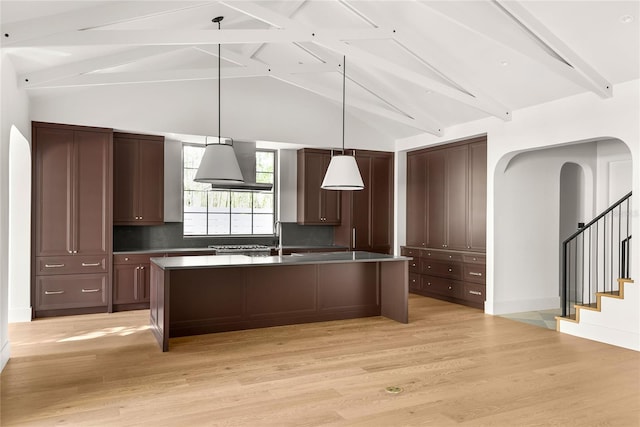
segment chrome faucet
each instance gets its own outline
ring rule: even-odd
[[[278,239],[278,244],[277,248],[278,252],[278,256],[282,257],[283,253],[282,240],[282,224],[280,220],[278,220],[274,222],[274,234]]]

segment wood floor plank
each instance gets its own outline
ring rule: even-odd
[[[423,297],[410,296],[410,323],[405,325],[379,317],[221,333],[172,339],[169,353],[162,353],[148,328],[148,311],[62,317],[8,325],[13,356],[1,374],[1,426],[42,426],[55,425],[96,426],[395,426],[640,426],[640,353],[562,334],[504,318],[485,315],[481,311]],[[394,395],[384,390],[391,385],[403,389]]]

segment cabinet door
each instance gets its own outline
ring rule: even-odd
[[[468,177],[468,145],[463,145],[447,149],[446,168],[446,227],[445,248],[463,250],[467,249],[467,241],[468,207],[467,203],[468,197],[467,193]]]
[[[110,164],[111,160],[110,151],[110,135],[105,133],[98,133],[87,131],[75,131],[76,160],[76,167],[74,211],[75,225],[74,231],[75,251],[79,254],[106,254],[109,247],[111,220]]]
[[[486,147],[486,142],[469,144],[469,161],[470,165],[469,182],[469,207],[468,240],[467,245],[469,249],[473,250],[484,251],[486,247],[486,187],[487,169],[486,164],[487,160]]]
[[[74,179],[73,159],[74,155],[73,131],[43,127],[34,127],[35,153],[33,191],[34,195],[35,239],[35,256],[44,256],[67,255],[73,251],[73,206],[72,183]]]
[[[437,150],[426,153],[426,178],[427,200],[427,223],[426,225],[427,247],[434,248],[442,248],[446,247],[446,188],[445,184],[446,176],[446,150]]]
[[[372,162],[371,156],[356,154],[356,161],[364,183],[364,190],[351,191],[352,200],[351,219],[351,243],[353,246],[353,250],[364,250],[366,251],[371,249],[371,235],[370,231],[372,214],[371,196],[372,188],[372,184],[371,175],[373,171],[371,166]],[[353,231],[355,228],[355,242],[353,242]]]
[[[318,187],[321,194],[321,204],[322,222],[323,224],[332,225],[340,224],[341,221],[340,202],[341,191],[331,190],[325,190],[320,188],[332,157],[328,153],[323,155],[322,165],[323,164]]]
[[[330,160],[330,153],[325,151],[304,149],[298,151],[298,205],[297,220],[299,224],[314,225],[333,225],[340,224],[340,192],[320,189]]]
[[[139,173],[138,180],[138,212],[139,220],[148,225],[154,223],[163,223],[164,219],[164,142],[158,141],[139,139],[138,144],[139,149],[138,166]]]
[[[406,241],[408,246],[426,247],[427,196],[426,179],[426,154],[423,153],[419,154],[407,154],[407,192],[406,197],[407,201],[406,226]]]
[[[114,265],[113,296],[113,304],[124,304],[137,302],[139,297],[139,265],[129,264],[125,264],[121,265]]]
[[[130,223],[136,221],[137,211],[138,187],[136,184],[138,181],[138,145],[136,140],[125,138],[114,137],[113,145],[114,159],[114,183],[113,196],[114,200],[113,217],[114,224]]]
[[[370,209],[370,249],[375,252],[390,253],[393,245],[393,158],[393,153],[388,153],[383,155],[376,155],[372,157],[372,171],[370,181],[371,202]]]
[[[150,264],[141,264],[139,267],[138,297],[139,302],[150,302]]]

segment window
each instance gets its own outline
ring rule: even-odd
[[[184,144],[183,149],[184,236],[234,235],[263,235],[272,234],[275,215],[275,200],[274,191],[262,192],[222,190],[211,190],[210,184],[198,183],[193,180],[204,152],[204,146]],[[256,150],[256,183],[275,183],[275,152],[267,150]]]

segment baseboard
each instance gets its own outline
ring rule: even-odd
[[[32,319],[32,312],[31,307],[27,307],[23,308],[9,308],[8,313],[8,323],[30,322]]]
[[[0,358],[0,372],[3,370],[9,359],[10,355],[10,342],[8,339],[2,346]]]
[[[561,307],[561,302],[560,297],[552,297],[548,298],[526,299],[521,300],[503,301],[494,301],[492,309],[493,309],[492,314],[498,315],[531,311],[555,309]]]

